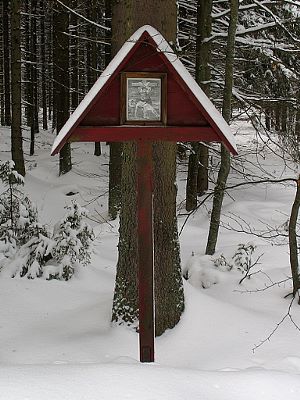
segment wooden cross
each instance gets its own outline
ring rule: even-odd
[[[140,362],[154,362],[154,305],[153,282],[153,240],[152,217],[153,174],[152,157],[152,141],[181,141],[186,142],[195,141],[222,142],[232,154],[236,154],[235,140],[228,125],[179,60],[167,42],[157,30],[147,24],[136,31],[123,46],[60,131],[53,144],[52,155],[57,154],[67,142],[98,142],[102,141],[117,142],[133,140],[137,141],[137,148],[138,250],[139,259],[138,264],[140,358]],[[135,99],[127,92],[129,79],[133,79],[135,84],[152,81],[158,83],[161,89],[148,104],[155,104],[155,113],[143,113],[139,120],[128,111]]]

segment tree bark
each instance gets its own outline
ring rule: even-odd
[[[110,145],[109,171],[109,190],[108,209],[109,215],[112,220],[116,219],[121,206],[121,187],[122,165],[122,161],[123,147],[126,146],[121,143],[113,142]]]
[[[53,20],[53,74],[55,78],[53,100],[55,104],[56,118],[56,127],[57,133],[59,132],[69,117],[69,37],[67,34],[69,26],[69,15],[65,8],[59,5],[54,9]],[[68,142],[60,152],[59,159],[59,174],[61,175],[70,171],[72,167],[71,160],[71,150],[70,145]],[[69,1],[64,0],[64,4],[69,6]]]
[[[189,156],[188,165],[188,172],[186,188],[186,209],[188,212],[193,210],[197,207],[198,181],[199,162],[200,148],[199,150],[200,144],[196,142],[192,144],[192,151]]]
[[[196,49],[196,81],[209,98],[210,94],[210,88],[211,70],[210,66],[211,58],[211,43],[204,40],[211,35],[212,27],[212,0],[198,0],[197,30]],[[209,151],[207,146],[200,144],[199,149],[199,157],[197,193],[199,196],[204,194],[204,192],[208,190],[208,178],[209,156]]]
[[[300,205],[300,175],[297,182],[297,188],[295,197],[291,212],[289,223],[289,242],[290,260],[290,264],[292,273],[293,285],[293,293],[294,297],[299,293],[300,287],[300,275],[298,253],[299,255],[296,230]],[[300,297],[299,299],[299,305],[300,303]]]
[[[31,36],[30,27],[32,17],[31,15],[30,0],[24,0],[23,10],[25,15],[23,26],[24,26],[24,40],[23,44],[24,48],[24,61],[25,59],[24,74],[25,81],[24,88],[24,93],[23,95],[25,104],[24,111],[24,115],[26,120],[26,124],[29,128],[31,125],[32,99],[31,80],[31,70],[32,68],[30,60],[31,59],[30,44],[30,34]]]
[[[153,201],[154,213],[154,265],[155,309],[155,335],[159,336],[164,333],[166,329],[171,329],[178,323],[184,310],[184,296],[182,280],[179,243],[178,239],[176,209],[176,143],[172,142],[166,143],[157,142],[154,146],[154,197]]]
[[[12,106],[12,115],[11,138],[11,147],[12,159],[15,163],[15,168],[21,175],[25,176],[25,170],[23,150],[22,128],[21,101],[21,4],[20,0],[12,0],[11,3],[11,84]]]
[[[135,189],[137,184],[136,169],[136,143],[129,142],[124,145],[123,154],[122,195],[122,206],[120,218],[118,253],[118,260],[112,312],[112,321],[120,324],[124,324],[137,327],[138,323],[138,284],[137,279],[138,275],[137,238],[137,217],[136,212],[137,198],[137,194]]]
[[[70,73],[71,95],[71,111],[73,112],[79,104],[79,99],[78,92],[79,88],[78,73],[78,61],[79,57],[78,46],[78,36],[77,38],[79,32],[78,27],[78,18],[75,13],[71,13],[70,18],[70,34],[74,36],[70,36]],[[71,8],[76,11],[77,10],[78,2],[77,0],[71,0]]]
[[[109,173],[109,190],[108,209],[109,215],[112,220],[116,219],[121,207],[122,196],[121,192],[122,160],[122,154],[128,153],[127,151],[122,143],[110,143]],[[130,36],[130,31],[128,26],[127,30],[123,25],[122,16],[118,16],[118,8],[124,9],[128,8],[128,1],[126,0],[123,5],[117,4],[117,0],[108,0],[104,3],[108,7],[108,11],[111,13],[112,20],[111,24],[112,28],[111,34],[113,35],[111,39],[111,55],[114,56],[123,44],[126,39]],[[121,23],[122,29],[118,30],[118,24]],[[124,20],[126,17],[124,13]]]
[[[11,62],[10,57],[9,32],[10,34],[9,23],[9,14],[10,16],[9,0],[3,0],[3,48],[3,52],[4,60],[3,58],[4,80],[4,125],[9,126],[11,125],[11,91],[10,70],[10,64]]]
[[[225,188],[230,169],[230,154],[223,144],[221,146],[221,163],[214,195],[212,212],[208,238],[206,249],[206,254],[211,255],[215,253],[218,236],[220,222],[220,218]],[[223,95],[223,101],[222,114],[225,120],[229,123],[231,116],[232,105],[231,104],[232,99],[233,77],[234,54],[235,44],[235,39],[238,16],[239,4],[239,0],[230,0],[230,19],[228,32],[225,71],[225,83]]]
[[[46,3],[42,0],[40,2],[41,19],[40,28],[41,35],[40,40],[41,67],[41,87],[42,109],[43,117],[42,121],[44,130],[48,130],[48,123],[47,100],[47,83],[46,78],[47,80],[46,73],[46,44],[45,21],[45,16],[47,8]]]
[[[34,155],[35,145],[35,134],[38,133],[38,95],[37,76],[38,78],[37,69],[37,23],[38,5],[37,0],[31,0],[31,12],[33,15],[31,16],[30,39],[31,44],[30,47],[30,89],[31,93],[30,116],[30,126],[31,130],[30,149],[30,155]]]
[[[111,31],[106,30],[105,33],[105,44],[106,42],[105,49],[105,66],[107,66],[111,60]],[[105,26],[111,29],[112,27],[111,21],[112,17],[112,6],[111,1],[113,0],[105,0]]]
[[[46,19],[46,25],[48,25],[48,29],[46,31],[46,40],[48,44],[46,57],[48,65],[48,76],[49,78],[47,82],[48,86],[48,117],[51,122],[52,128],[55,129],[55,111],[54,113],[55,106],[53,101],[54,89],[54,83],[53,74],[54,70],[53,65],[53,37],[54,39],[53,30],[53,4],[51,0],[47,5],[47,14],[45,15]]]
[[[203,40],[211,35],[212,20],[211,16],[212,10],[212,0],[198,0],[197,7],[197,25],[196,48],[196,56],[195,77],[196,81],[201,87],[208,97],[210,93],[210,86],[209,82],[211,77],[210,67],[211,49],[210,42],[206,42]],[[208,166],[209,152],[207,146],[203,145],[204,144],[192,143],[193,152],[189,155],[188,174],[186,192],[186,210],[190,211],[196,208],[197,204],[197,196],[203,194],[208,188]]]
[[[154,211],[154,266],[156,335],[161,335],[166,329],[174,327],[179,320],[184,308],[184,298],[181,274],[179,247],[177,233],[175,176],[176,170],[176,143],[154,143],[154,197],[153,201]],[[128,321],[128,310],[130,310],[130,323],[136,325],[138,316],[137,269],[137,247],[136,194],[134,189],[136,185],[136,157],[133,144],[126,143],[123,147],[122,188],[122,205],[120,219],[119,257],[118,262],[112,320],[120,323]],[[149,1],[126,0],[120,3],[114,0],[112,8],[112,33],[113,49],[118,49],[131,34],[142,25],[149,24],[156,28],[170,41],[175,42],[177,24],[176,17],[177,13],[176,2],[172,0],[166,0],[162,2],[158,0]]]
[[[4,116],[4,68],[3,70],[4,64],[4,57],[3,46],[4,48],[3,39],[3,2],[4,1],[0,2],[0,13],[1,17],[0,22],[0,117],[0,123],[2,126],[5,125]]]
[[[97,33],[95,25],[88,25],[88,37],[92,40],[87,44],[88,48],[88,63],[87,61],[88,69],[88,84],[89,90],[95,82],[97,78],[97,61],[98,47],[96,42],[97,38]],[[97,21],[97,0],[92,0],[88,13],[88,17],[90,20]],[[94,153],[95,156],[101,156],[101,146],[100,142],[95,142]]]

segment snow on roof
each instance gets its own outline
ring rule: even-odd
[[[157,50],[163,53],[163,54],[182,78],[188,87],[205,110],[210,116],[217,128],[221,131],[232,147],[236,150],[235,139],[229,126],[220,113],[195,81],[174,52],[166,40],[156,29],[149,25],[144,25],[137,30],[124,44],[116,55],[102,73],[90,90],[72,114],[55,139],[53,144],[51,153],[54,154],[57,148],[68,135],[70,131],[76,124],[83,113],[91,103],[108,80],[113,74],[130,51],[138,41],[144,32],[148,33],[157,45]]]

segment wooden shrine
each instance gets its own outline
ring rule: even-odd
[[[146,25],[137,30],[125,43],[68,120],[55,139],[52,150],[52,155],[58,154],[66,142],[88,142],[113,141],[120,142],[133,140],[137,141],[137,160],[138,178],[137,187],[138,209],[139,293],[139,314],[140,360],[144,362],[154,362],[153,250],[152,229],[152,141],[195,141],[222,142],[232,154],[236,154],[235,140],[228,125],[183,65],[161,34],[151,26]]]

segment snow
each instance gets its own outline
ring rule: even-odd
[[[52,154],[56,154],[58,148],[62,141],[66,140],[70,136],[70,132],[76,125],[79,121],[81,116],[117,69],[120,65],[126,56],[136,44],[144,32],[148,32],[157,45],[157,51],[162,52],[163,54],[186,83],[188,87],[205,110],[211,117],[215,125],[222,133],[236,152],[235,139],[230,128],[213,104],[198,85],[164,38],[156,29],[149,25],[145,25],[138,29],[125,43],[103,72],[82,101],[72,114],[69,119],[60,131],[55,139],[51,150]]]
[[[295,399],[300,390],[300,383],[297,375],[275,372],[271,375],[264,371],[252,370],[241,372],[237,371],[217,372],[213,375],[207,372],[202,372],[179,369],[165,368],[158,365],[150,366],[138,366],[129,360],[127,364],[87,365],[67,366],[63,365],[34,367],[30,366],[21,369],[17,367],[10,367],[0,370],[5,383],[1,388],[6,400],[20,399],[24,400],[41,399],[47,394],[47,398],[53,400],[74,400],[91,399],[112,400],[121,398],[132,399],[156,400],[160,399],[173,400],[181,400],[186,398],[204,400],[212,399],[217,400],[230,400],[234,398],[248,400],[263,398],[265,400],[282,400],[282,395],[289,399]]]
[[[97,400],[127,399],[156,400],[164,399],[219,400],[298,400],[300,392],[300,332],[287,317],[270,338],[266,340],[286,314],[290,304],[290,298],[284,298],[291,290],[291,281],[286,281],[265,290],[266,286],[286,279],[290,274],[287,240],[283,236],[276,244],[267,238],[225,229],[227,223],[237,228],[231,216],[240,216],[238,222],[246,228],[253,227],[256,232],[278,227],[284,231],[295,192],[294,185],[269,184],[241,187],[231,190],[225,200],[217,252],[213,259],[222,255],[231,262],[239,243],[253,242],[257,247],[253,255],[254,260],[261,254],[260,264],[253,268],[256,274],[239,285],[242,274],[237,268],[228,269],[215,267],[212,258],[204,255],[211,202],[189,218],[180,237],[183,270],[190,270],[191,279],[184,281],[186,308],[179,324],[156,340],[156,362],[152,364],[139,364],[138,333],[126,328],[115,326],[110,323],[118,239],[118,221],[107,222],[108,148],[102,144],[103,156],[93,156],[93,143],[75,145],[72,154],[75,168],[69,173],[58,177],[58,160],[50,156],[53,134],[42,131],[37,138],[37,151],[34,157],[26,157],[27,172],[24,189],[37,206],[42,223],[46,223],[53,227],[65,213],[65,206],[75,199],[84,207],[88,208],[96,236],[91,265],[78,269],[74,277],[68,282],[41,279],[7,278],[4,270],[0,272],[0,378],[1,398],[8,400]],[[244,174],[259,176],[295,177],[296,167],[288,168],[275,153],[266,149],[257,155],[253,150],[260,146],[246,120],[233,127],[238,133],[239,153],[248,152],[247,161],[242,167]],[[186,175],[186,160],[178,164],[178,190],[179,230],[186,219],[181,205],[184,195],[184,179]],[[0,128],[1,145],[0,160],[7,160],[10,156],[9,130]],[[230,177],[230,185],[245,181],[244,175],[233,171]],[[292,318],[300,326],[299,307],[296,303],[291,306]],[[241,169],[238,158],[234,167]]]

